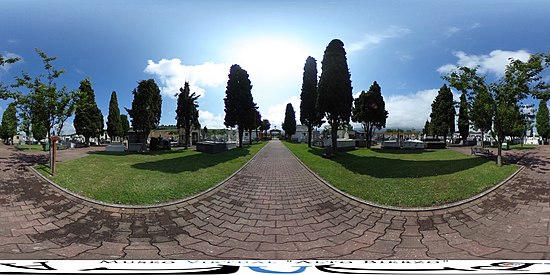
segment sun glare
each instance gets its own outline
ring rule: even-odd
[[[248,71],[251,77],[272,77],[290,75],[297,75],[301,77],[306,58],[310,55],[304,47],[298,43],[290,40],[270,38],[266,39],[255,39],[239,44],[235,60],[237,64],[241,65],[244,69]]]

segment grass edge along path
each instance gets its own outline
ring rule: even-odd
[[[267,142],[250,145],[215,154],[203,153],[192,150],[182,150],[160,151],[144,153],[117,153],[100,151],[81,158],[56,164],[56,176],[51,178],[49,167],[42,165],[35,166],[37,171],[62,187],[82,196],[108,203],[131,205],[151,205],[183,199],[205,191],[226,179],[248,162]]]
[[[406,150],[377,149],[369,150],[365,148],[347,152],[342,152],[333,159],[326,159],[321,157],[323,150],[319,148],[308,149],[307,145],[284,142],[285,146],[309,168],[318,175],[336,188],[352,196],[381,205],[401,207],[425,207],[442,205],[455,202],[472,197],[497,184],[519,169],[518,165],[508,164],[499,168],[490,160],[463,154],[449,149],[420,151]]]

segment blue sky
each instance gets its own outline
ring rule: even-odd
[[[175,124],[176,101],[174,96],[185,80],[191,81],[191,90],[201,94],[199,105],[201,125],[211,128],[223,128],[223,100],[230,64],[238,64],[248,71],[253,87],[252,92],[262,114],[279,128],[284,116],[284,106],[290,101],[298,111],[303,68],[307,55],[317,58],[319,69],[325,47],[334,38],[340,38],[345,44],[354,94],[367,90],[375,79],[380,84],[389,114],[387,127],[422,128],[438,89],[445,83],[440,77],[455,65],[479,66],[491,81],[501,75],[508,58],[527,59],[531,53],[550,52],[550,1],[284,1],[40,1],[0,0],[0,53],[6,56],[20,56],[24,61],[0,69],[0,80],[8,84],[23,70],[35,75],[42,72],[42,63],[33,48],[40,48],[49,55],[58,57],[54,65],[67,71],[59,83],[76,90],[81,80],[90,76],[96,95],[96,100],[105,117],[108,113],[108,103],[112,90],[117,92],[121,112],[132,104],[132,91],[140,80],[154,78],[164,94],[161,124]],[[1,114],[10,101],[0,101]],[[64,130],[71,131],[72,117]]]

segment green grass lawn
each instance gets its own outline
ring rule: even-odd
[[[286,146],[313,171],[337,188],[356,197],[379,204],[406,207],[416,207],[440,205],[457,201],[470,197],[481,192],[506,178],[519,168],[515,165],[505,165],[500,168],[496,166],[494,161],[462,154],[449,149],[420,151],[391,149],[360,149],[341,153],[333,159],[325,159],[321,157],[323,150],[319,148],[308,149],[307,145],[284,142]]]
[[[247,147],[234,149],[221,153],[211,154],[188,150],[161,151],[141,154],[133,153],[98,152],[82,158],[56,164],[56,177],[50,177],[54,181],[60,185],[78,194],[101,201],[113,203],[142,205],[166,202],[187,197],[208,189],[226,178],[240,168],[266,144],[265,142]],[[49,177],[49,167],[38,166],[38,171]]]
[[[513,144],[515,145],[510,145],[510,149],[513,150],[526,150],[533,149],[537,148],[538,145],[530,145],[524,144],[523,146],[519,144]]]
[[[40,144],[35,144],[31,145],[25,144],[20,144],[22,145],[17,145],[16,148],[23,151],[42,151],[43,149],[42,145]]]

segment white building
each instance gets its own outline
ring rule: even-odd
[[[308,127],[305,125],[297,125],[296,128],[296,133],[291,136],[291,140],[294,141],[301,143],[307,143],[308,137]],[[312,130],[312,142],[316,141],[320,139],[320,132],[317,130]]]

